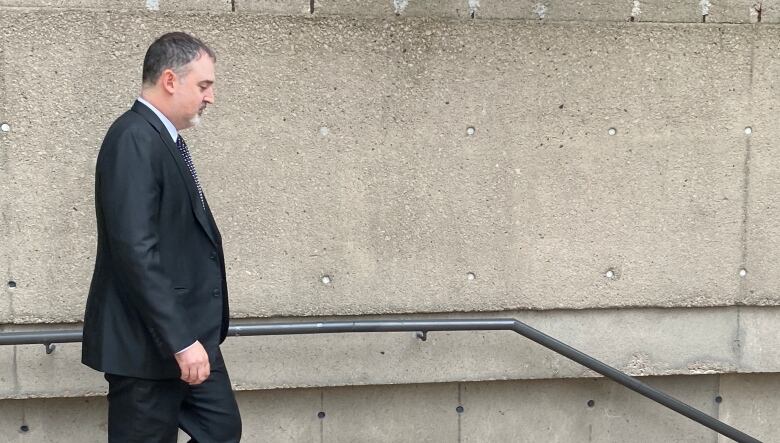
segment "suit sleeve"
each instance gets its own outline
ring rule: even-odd
[[[100,160],[97,166],[98,174],[98,197],[102,210],[112,262],[126,286],[129,302],[137,311],[152,335],[157,336],[172,354],[193,344],[197,339],[189,330],[187,321],[182,310],[177,306],[169,275],[162,266],[160,257],[159,224],[162,178],[159,143],[154,143],[153,135],[137,130],[127,130],[117,137],[116,141]]]

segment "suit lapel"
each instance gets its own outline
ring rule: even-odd
[[[169,150],[175,161],[178,169],[183,179],[189,195],[193,214],[198,221],[205,232],[214,245],[218,245],[215,234],[210,226],[210,222],[204,209],[194,180],[178,148],[171,138],[167,129],[154,112],[145,105],[137,101],[133,105],[132,110],[140,114],[156,129],[168,150]]]

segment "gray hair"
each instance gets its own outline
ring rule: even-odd
[[[151,44],[146,53],[143,66],[142,82],[144,86],[154,85],[164,70],[170,69],[179,75],[183,75],[185,66],[205,53],[216,63],[216,55],[207,45],[197,38],[186,33],[180,32],[172,32],[161,36]]]

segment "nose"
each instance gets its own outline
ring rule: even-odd
[[[209,104],[213,104],[215,96],[213,87],[211,87],[207,89],[206,93],[203,98],[203,101]]]

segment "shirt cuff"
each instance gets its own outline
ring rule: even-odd
[[[178,355],[184,352],[189,349],[197,343],[197,341],[195,342],[183,349],[175,353],[175,355]]]

